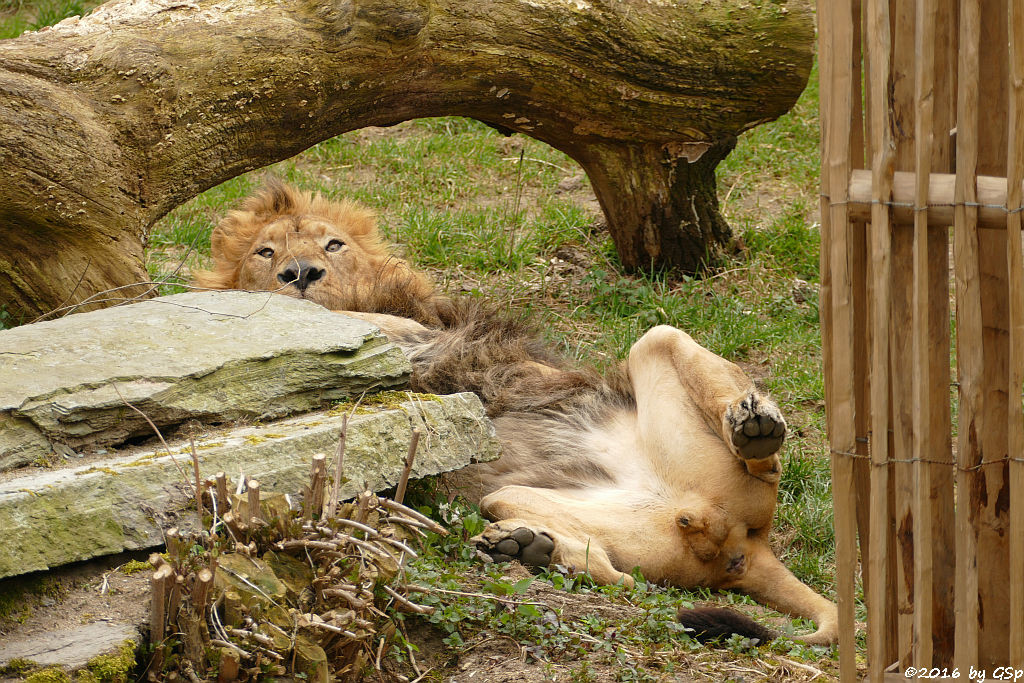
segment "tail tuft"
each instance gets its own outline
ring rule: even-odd
[[[710,607],[699,607],[697,608],[680,608],[677,615],[680,622],[686,629],[690,636],[702,643],[726,638],[734,634],[738,634],[746,638],[757,639],[762,645],[780,636],[778,632],[763,626],[749,617],[731,609]]]

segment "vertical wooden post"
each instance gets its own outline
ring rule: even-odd
[[[888,456],[891,478],[889,496],[894,515],[895,535],[890,567],[895,595],[893,609],[898,636],[887,643],[896,650],[888,653],[889,662],[898,657],[900,671],[916,663],[912,652],[915,599],[914,559],[914,466],[911,462],[917,446],[915,381],[914,332],[915,254],[916,238],[913,226],[890,221],[890,270],[889,313],[890,321],[905,321],[905,324],[889,324],[889,371],[891,430],[891,449]],[[891,130],[896,170],[909,171],[915,169],[915,122],[917,111],[915,104],[916,49],[915,0],[890,0],[890,18],[893,28],[890,92],[887,107],[891,109],[890,117],[901,123]]]
[[[1009,596],[1009,473],[1007,461],[1009,400],[1007,389],[1010,368],[1007,251],[1007,231],[1002,229],[981,229],[979,233],[979,267],[981,279],[982,347],[984,356],[981,449],[982,466],[976,476],[971,498],[977,536],[977,556],[979,587],[979,664],[989,668],[1004,665],[1008,656]],[[1008,97],[1007,87],[1008,3],[1021,0],[989,0],[981,4],[979,52],[979,102],[984,104],[984,116],[978,119],[978,174],[1006,177]]]
[[[933,623],[931,468],[925,461],[931,458],[932,402],[942,397],[932,395],[930,352],[933,312],[928,215],[928,191],[932,160],[933,104],[936,0],[916,0],[915,25],[915,158],[916,175],[913,244],[913,311],[912,320],[913,376],[912,381],[913,405],[913,459],[912,538],[913,542],[912,603],[912,630],[915,636],[911,640],[910,657],[902,662],[907,666],[931,667],[933,657],[931,636]]]
[[[931,637],[934,666],[952,667],[954,644],[954,600],[955,562],[951,550],[955,544],[954,489],[954,459],[952,450],[950,388],[950,303],[949,227],[931,228],[928,240],[930,282],[929,371],[931,400],[927,474],[931,489],[931,525],[930,540],[922,540],[920,548],[927,553],[930,542],[932,595]],[[956,92],[957,0],[938,0],[934,22],[933,50],[932,159],[932,171],[945,173],[953,171],[953,151],[950,133],[956,122]]]
[[[859,93],[859,76],[853,27],[859,24],[859,7],[850,1],[820,3],[819,21],[827,27],[821,32],[821,67],[827,76],[820,99],[823,123],[822,176],[822,279],[821,305],[827,331],[823,340],[827,361],[825,375],[833,482],[837,563],[840,569],[837,577],[840,649],[840,673],[843,680],[856,680],[854,626],[855,590],[854,573],[857,562],[856,524],[857,493],[854,484],[852,455],[856,449],[854,363],[854,291],[849,252],[851,230],[847,205],[852,152],[851,137],[855,135],[854,93]]]
[[[249,513],[249,519],[245,521],[252,527],[256,527],[262,519],[260,508],[260,482],[254,479],[250,479],[247,483],[247,498]]]
[[[1011,1],[1008,5],[1008,42],[1009,50],[1008,99],[1007,212],[1007,248],[1010,364],[1008,382],[1009,409],[1008,414],[1008,445],[1010,485],[1009,562],[1009,657],[1007,663],[1016,668],[1024,667],[1024,459],[1024,416],[1020,397],[1024,378],[1024,260],[1022,240],[1022,183],[1024,179],[1024,5]]]
[[[832,320],[832,277],[830,265],[831,245],[831,184],[828,169],[830,161],[830,138],[832,125],[831,102],[833,89],[832,67],[834,59],[832,40],[832,14],[837,5],[841,6],[846,4],[825,1],[818,1],[817,10],[818,26],[819,98],[820,155],[821,167],[819,182],[821,189],[819,206],[821,219],[821,240],[819,256],[820,279],[819,302],[823,355],[823,384],[826,407],[826,430],[830,438],[832,433],[832,414],[831,403],[833,375],[831,350],[833,341]]]
[[[872,435],[871,462],[870,545],[868,552],[871,579],[868,589],[868,612],[869,680],[880,683],[888,663],[879,655],[887,651],[887,595],[891,581],[887,564],[889,553],[889,495],[888,462],[889,399],[890,231],[888,202],[890,198],[893,173],[892,133],[888,107],[890,78],[890,20],[888,0],[869,0],[868,13],[870,108],[868,117],[872,150],[873,201],[871,227],[871,254],[873,291],[872,314],[871,387]]]
[[[870,582],[870,570],[866,555],[870,546],[870,471],[869,448],[871,428],[870,387],[870,357],[873,332],[871,321],[872,284],[870,270],[868,223],[860,222],[854,225],[854,248],[852,259],[854,272],[855,306],[854,329],[863,331],[854,338],[854,365],[856,400],[856,446],[853,466],[857,505],[856,513],[859,545],[861,550],[862,561],[860,565],[862,582],[865,592]],[[873,159],[865,109],[870,111],[870,90],[864,88],[863,71],[868,71],[870,55],[865,45],[864,35],[868,20],[863,0],[854,0],[854,106],[855,120],[851,138],[852,166],[858,170],[869,167]]]
[[[978,593],[977,536],[972,522],[970,492],[974,477],[972,467],[981,462],[982,409],[981,376],[983,368],[981,304],[977,218],[977,201],[977,158],[980,0],[961,0],[958,76],[957,143],[954,221],[954,269],[956,285],[957,359],[960,398],[956,484],[959,496],[956,512],[957,537],[956,542],[955,645],[954,664],[963,670],[978,666]]]

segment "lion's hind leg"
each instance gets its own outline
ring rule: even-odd
[[[680,409],[689,410],[721,439],[729,451],[743,462],[750,473],[759,478],[777,481],[780,470],[776,454],[784,441],[786,429],[785,420],[772,400],[756,389],[752,381],[739,367],[704,348],[683,331],[664,325],[651,329],[632,346],[626,366],[636,397],[641,430],[648,442],[665,445],[666,451],[679,441]]]
[[[515,559],[527,565],[545,567],[559,564],[574,573],[588,573],[598,584],[607,585],[622,583],[628,587],[635,585],[633,578],[615,567],[600,539],[601,534],[587,522],[600,514],[584,500],[576,500],[553,490],[514,485],[503,487],[481,499],[481,509],[493,522],[479,535],[471,539],[480,550],[496,560]]]

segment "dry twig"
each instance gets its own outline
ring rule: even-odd
[[[413,428],[411,436],[411,440],[406,460],[404,466],[397,488],[395,496],[395,501],[400,504],[403,503],[417,448],[421,432],[418,428]]]
[[[340,496],[340,487],[344,469],[343,467],[347,436],[348,414],[342,415],[342,423],[336,455],[336,461],[334,475],[334,483],[333,490],[328,505],[327,516],[333,518],[336,513],[338,500]]]

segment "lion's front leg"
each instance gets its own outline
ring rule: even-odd
[[[786,426],[782,414],[770,398],[756,389],[752,381],[739,367],[702,347],[686,333],[669,326],[658,326],[649,331],[632,346],[627,362],[627,368],[637,399],[640,428],[647,441],[667,449],[679,443],[679,425],[688,417],[699,419],[718,436],[730,452],[744,463],[749,473],[771,483],[777,482],[781,471],[777,454],[785,438]]]
[[[336,310],[334,312],[365,321],[375,325],[390,339],[397,341],[419,337],[429,332],[428,328],[418,322],[408,318],[387,314],[345,310]]]

